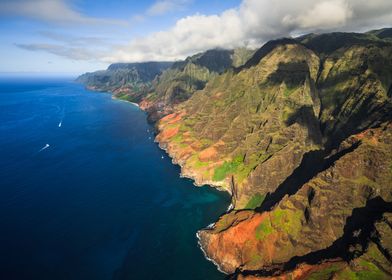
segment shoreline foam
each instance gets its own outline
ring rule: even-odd
[[[215,189],[219,191],[226,192],[231,196],[233,195],[230,190],[221,186],[214,185],[210,182],[206,182],[202,184],[197,183],[196,178],[190,175],[184,174],[183,170],[183,166],[176,160],[174,154],[173,156],[167,148],[163,147],[162,143],[155,138],[153,142],[157,143],[158,147],[166,153],[171,160],[172,164],[180,166],[180,172],[179,176],[182,178],[186,178],[192,180],[192,184],[196,187],[202,187],[206,186]],[[212,259],[208,257],[208,256],[202,245],[202,241],[198,233],[202,230],[211,229],[215,226],[215,221],[206,227],[201,229],[196,232],[196,237],[198,246],[203,253],[205,259],[211,262],[216,266],[218,271],[226,275],[229,275],[224,271],[222,270],[219,264]],[[112,99],[129,103],[135,106],[141,110],[144,111],[140,106],[140,105],[134,102],[129,101],[115,97],[111,91]],[[223,212],[219,217],[227,213],[233,209],[232,201],[224,214]],[[155,126],[154,129],[158,135],[159,131]]]
[[[109,93],[112,95],[112,99],[114,100],[126,102],[131,104],[139,108],[140,108],[139,104],[138,104],[134,102],[129,101],[124,99],[118,98],[117,97],[112,94],[114,93]]]
[[[218,263],[212,259],[208,257],[208,256],[202,245],[202,241],[199,234],[200,229],[199,231],[196,232],[196,236],[198,244],[199,247],[201,251],[202,251],[205,258],[207,260],[213,263],[217,268],[217,270],[226,275],[230,275],[227,272],[223,271]],[[209,229],[207,228],[203,229],[200,230],[202,230]]]

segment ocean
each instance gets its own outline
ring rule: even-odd
[[[209,187],[194,187],[190,179],[180,178],[180,170],[154,142],[154,129],[146,120],[146,114],[137,107],[129,103],[112,99],[110,94],[90,92],[68,78],[9,78],[0,78],[0,279],[97,279],[225,279],[213,264],[205,259],[197,244],[196,231],[215,221],[227,208],[230,202],[229,195]]]

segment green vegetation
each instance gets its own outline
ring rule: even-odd
[[[173,137],[170,139],[175,143],[181,143],[183,140],[183,135],[180,133],[178,133]]]
[[[363,260],[360,261],[360,266],[365,269],[356,272],[357,279],[360,280],[376,280],[387,279],[386,275],[374,264],[370,262]]]
[[[342,269],[341,266],[336,265],[332,265],[327,268],[320,271],[318,271],[311,273],[307,279],[310,280],[327,280],[332,279],[333,276]]]
[[[260,240],[264,239],[269,235],[274,232],[274,228],[272,226],[269,218],[266,218],[265,220],[261,222],[259,226],[257,227],[255,232],[256,236],[256,239]]]
[[[257,166],[258,162],[253,162],[253,164],[244,165],[244,164],[239,165],[238,169],[237,167],[237,173],[236,171],[235,178],[237,179],[237,183],[241,183],[244,179],[248,177],[249,174],[254,167]]]
[[[242,65],[250,56],[253,52],[245,49],[239,50],[226,50],[214,49],[188,57],[186,60],[174,63],[171,68],[163,72],[154,82],[154,86],[153,87],[158,96],[156,103],[160,103],[166,105],[176,104],[181,103],[189,99],[195,92],[204,88],[208,82],[235,65],[236,66]]]
[[[293,210],[276,208],[272,213],[272,221],[274,225],[274,227],[286,233],[288,233],[293,236],[297,236],[299,233],[302,227],[302,223],[303,213],[301,210]]]
[[[267,159],[269,155],[267,154],[262,154],[260,155],[256,153],[254,153],[249,156],[247,163],[243,162],[241,162],[238,166],[234,175],[237,182],[238,183],[242,183],[244,179],[246,179],[251,171],[259,164],[263,162]]]
[[[156,101],[158,99],[158,95],[154,92],[150,93],[143,99],[150,102]]]
[[[260,206],[264,200],[265,199],[265,195],[259,194],[261,193],[256,193],[249,201],[245,207],[245,209],[254,209]]]
[[[231,256],[248,256],[251,263],[267,269],[270,263],[282,263],[296,256],[300,256],[324,249],[341,236],[349,217],[354,214],[353,209],[367,207],[366,201],[378,196],[390,204],[390,175],[392,166],[389,154],[391,140],[390,129],[370,131],[372,135],[365,133],[348,138],[371,127],[382,127],[384,120],[390,121],[392,86],[392,40],[391,29],[366,34],[340,33],[304,35],[300,38],[273,42],[257,51],[245,66],[234,69],[249,59],[251,53],[244,49],[235,51],[217,50],[204,52],[175,63],[153,80],[139,77],[137,69],[127,70],[129,77],[124,81],[125,72],[119,69],[109,78],[106,73],[97,73],[90,81],[100,89],[116,88],[117,98],[135,102],[138,97],[152,104],[148,111],[153,114],[184,113],[174,123],[162,125],[163,129],[172,129],[172,136],[178,127],[179,132],[167,140],[174,146],[180,160],[186,160],[186,166],[201,182],[212,180],[228,187],[225,181],[234,176],[236,198],[235,209],[222,217],[212,231],[218,233],[240,223],[261,216],[253,211],[238,211],[242,209],[254,210],[264,202],[266,193],[276,193],[279,199],[260,224],[248,223],[255,229],[252,237],[237,246],[222,246],[216,250],[239,250]],[[322,264],[314,269],[325,268],[306,275],[307,279],[335,279],[362,280],[384,279],[385,264],[381,253],[366,251],[367,257],[359,257],[349,266],[344,263]],[[272,247],[274,252],[264,264],[264,244]],[[349,149],[357,138],[362,144],[356,149]],[[322,171],[311,168],[313,164],[329,167]],[[243,263],[244,258],[237,261],[245,271],[250,263]],[[308,182],[302,181],[304,174],[313,178]],[[269,243],[276,237],[280,238],[273,244]],[[320,148],[320,154],[310,152]],[[225,242],[225,235],[218,242]],[[255,243],[261,246],[251,248]]]
[[[337,279],[352,280],[386,280],[390,278],[374,264],[370,262],[363,260],[362,259],[359,263],[359,267],[356,268],[357,271],[352,270],[350,267],[348,267],[337,274]]]
[[[235,49],[233,54],[232,57],[233,63],[231,64],[235,67],[239,67],[246,63],[252,56],[253,55],[255,51],[254,50],[250,50],[246,48],[238,48],[236,49]]]
[[[380,186],[377,183],[365,176],[361,176],[355,179],[350,181],[353,182],[359,185],[366,186],[370,186],[374,188],[378,188]]]
[[[236,217],[234,215],[229,213],[223,216],[219,219],[215,225],[215,227],[216,231],[220,232],[225,230],[232,225],[234,221],[234,220],[232,219]]]
[[[198,169],[203,167],[207,167],[209,164],[209,162],[204,162],[199,160],[199,158],[197,154],[195,154],[188,160],[191,165],[195,168]]]
[[[123,100],[130,101],[129,99],[130,97],[128,94],[124,93],[120,93],[116,95],[116,98]]]
[[[282,121],[286,123],[290,118],[293,114],[293,109],[287,106],[285,106],[282,112]]]
[[[221,165],[221,166],[216,168],[214,172],[213,180],[216,181],[221,181],[225,179],[228,174],[233,174],[242,163],[242,156],[238,156],[235,158],[230,162],[226,162]]]
[[[356,273],[353,271],[348,267],[338,273],[338,278],[346,280],[358,280]]]
[[[254,266],[255,265],[259,264],[262,259],[263,258],[259,255],[252,255],[251,258],[251,262]]]
[[[141,94],[145,95],[144,89],[150,86],[153,79],[163,71],[171,66],[172,62],[146,62],[144,63],[118,63],[112,64],[105,70],[98,71],[91,73],[87,73],[82,75],[77,78],[77,81],[82,83],[99,91],[114,91],[121,88],[127,88],[134,92],[135,95]],[[126,98],[122,94],[120,98]]]
[[[284,95],[285,97],[289,97],[297,88],[298,87],[292,87],[286,86],[284,90]]]
[[[319,270],[321,271],[316,271],[309,275],[309,280],[324,280],[332,279],[332,277],[336,277],[333,279],[352,280],[386,280],[390,278],[383,272],[374,264],[364,260],[359,261],[359,266],[356,266],[354,270],[350,266],[344,268],[340,265],[336,264],[337,265],[332,265],[325,269]]]
[[[207,147],[212,145],[213,143],[213,141],[209,139],[204,138],[200,140],[200,144],[201,143],[203,147]]]

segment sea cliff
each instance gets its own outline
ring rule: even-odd
[[[212,226],[197,233],[200,245],[207,258],[214,262],[220,270],[234,279],[390,279],[392,275],[392,152],[392,42],[389,36],[378,36],[386,30],[363,33],[347,33],[311,34],[293,39],[281,39],[268,42],[258,50],[237,64],[233,60],[235,52],[208,52],[194,56],[164,71],[152,81],[149,90],[140,97],[140,107],[148,112],[151,121],[157,121],[157,142],[181,168],[181,175],[193,179],[198,186],[208,184],[229,192],[232,197],[232,207]]]
[[[224,215],[210,228],[199,231],[198,238],[206,257],[214,262],[220,270],[239,279],[260,279],[269,278],[292,279],[389,279],[392,275],[390,254],[392,246],[388,236],[392,231],[390,224],[390,213],[392,209],[392,152],[391,100],[392,64],[387,62],[392,55],[392,46],[388,41],[379,40],[368,35],[339,33],[316,36],[310,35],[298,40],[279,40],[267,43],[242,67],[228,71],[210,80],[203,90],[197,91],[185,102],[177,106],[175,111],[158,122],[157,141],[182,168],[183,175],[194,179],[197,185],[209,184],[230,191],[234,208]],[[326,40],[331,42],[330,49],[324,49]]]

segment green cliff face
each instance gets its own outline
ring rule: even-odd
[[[245,49],[207,51],[175,63],[113,64],[107,70],[83,75],[78,79],[89,87],[98,90],[111,91],[118,97],[139,103],[149,114],[150,121],[159,120],[157,141],[182,168],[182,174],[193,179],[197,185],[209,184],[230,191],[233,208],[219,219],[213,228],[202,230],[198,233],[201,245],[207,256],[215,261],[221,269],[238,279],[392,279],[392,271],[392,129],[392,29],[382,29],[362,33],[348,33],[310,34],[294,39],[281,39],[268,42],[256,52]]]
[[[158,124],[159,134],[156,139],[181,166],[183,175],[193,178],[198,185],[209,184],[231,191],[234,209],[222,216],[213,229],[199,231],[200,242],[206,254],[228,273],[236,272],[235,277],[252,279],[280,275],[294,279],[389,279],[392,274],[392,252],[390,215],[392,208],[392,48],[390,28],[363,34],[349,33],[313,34],[294,39],[283,39],[267,43],[241,66],[210,77],[204,88],[189,95],[189,99],[172,108],[173,113],[160,120]]]
[[[99,71],[82,75],[76,80],[92,90],[112,92],[115,97],[138,103],[145,110],[149,113],[149,120],[154,121],[173,111],[173,107],[189,99],[195,91],[203,89],[208,81],[229,69],[239,67],[245,63],[250,58],[254,51],[244,48],[240,48],[232,50],[214,49],[188,57],[187,59],[173,63],[167,62],[125,63],[118,63],[110,65],[107,70]]]
[[[84,84],[87,87],[93,90],[112,92],[116,97],[135,102],[140,102],[142,98],[148,92],[152,82],[156,76],[162,73],[165,69],[169,68],[172,64],[171,62],[148,62],[144,63],[118,63],[110,65],[107,70],[98,71],[84,74],[78,77],[77,81]]]
[[[323,62],[320,71],[317,86],[320,90],[320,99],[322,110],[320,117],[320,124],[326,139],[332,142],[339,142],[347,137],[368,127],[377,125],[391,117],[391,100],[392,64],[388,62],[392,56],[391,43],[366,34],[331,33],[303,40],[306,46],[312,49],[321,56]]]
[[[152,89],[140,106],[150,112],[150,118],[156,120],[172,111],[174,106],[185,101],[191,97],[195,91],[202,90],[208,81],[229,69],[235,67],[242,65],[252,55],[253,51],[245,49],[226,50],[214,49],[189,57],[184,61],[176,62],[167,70],[154,80]]]

